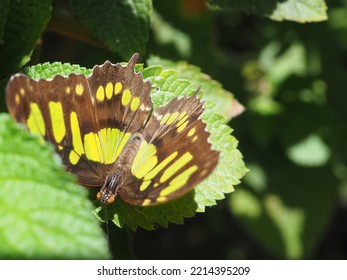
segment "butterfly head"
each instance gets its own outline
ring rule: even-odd
[[[111,204],[115,201],[115,196],[116,198],[118,188],[124,184],[124,180],[125,176],[124,171],[120,168],[115,170],[109,175],[105,181],[105,183],[98,193],[97,195],[97,199],[104,205]]]

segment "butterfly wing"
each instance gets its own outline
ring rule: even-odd
[[[93,112],[93,106],[87,80],[83,75],[70,75],[68,79],[61,76],[56,76],[51,80],[33,80],[21,74],[17,74],[12,77],[7,85],[6,96],[9,112],[16,121],[25,124],[31,132],[40,136],[44,139],[53,143],[56,151],[61,157],[68,170],[76,173],[81,183],[90,186],[96,186],[101,184],[101,179],[99,175],[99,169],[101,168],[97,162],[90,162],[87,158],[83,136],[93,131],[99,131],[98,123]]]
[[[120,131],[133,133],[141,131],[144,124],[151,112],[153,106],[150,95],[151,87],[150,82],[145,82],[142,77],[142,73],[135,73],[134,68],[139,56],[136,52],[125,67],[119,64],[113,64],[107,61],[102,65],[94,67],[92,74],[88,79],[91,91],[92,97],[95,101],[95,113],[101,128],[108,127],[120,129]]]
[[[134,72],[134,67],[139,55],[135,54],[126,66],[106,62],[102,65],[94,67],[91,76],[87,78],[83,75],[72,74],[67,78],[56,76],[51,80],[33,80],[21,74],[16,75],[12,77],[7,87],[7,102],[10,113],[17,121],[26,124],[31,132],[41,135],[43,139],[53,143],[57,152],[62,158],[68,170],[76,174],[80,184],[89,187],[102,187],[110,167],[116,160],[133,132],[141,130],[151,111],[152,107],[150,96],[150,82],[143,82],[142,75]]]
[[[88,79],[88,83],[90,87],[91,97],[93,101],[93,110],[95,117],[98,121],[100,129],[97,136],[100,146],[102,157],[102,163],[106,165],[108,170],[117,159],[128,141],[134,133],[141,131],[152,110],[152,102],[150,96],[151,84],[143,80],[141,73],[134,73],[134,67],[138,58],[138,54],[134,54],[127,65],[113,64],[107,61],[103,65],[94,67],[91,75]]]
[[[143,134],[143,142],[137,155],[134,160],[128,180],[124,187],[120,188],[118,192],[122,199],[130,204],[139,205],[156,205],[176,198],[192,190],[197,184],[203,180],[213,171],[217,164],[219,159],[219,152],[212,149],[208,139],[210,134],[206,131],[206,126],[200,118],[203,109],[203,105],[197,97],[197,93],[189,99],[185,97],[181,99],[176,98],[166,105],[155,109],[153,114],[144,129]]]

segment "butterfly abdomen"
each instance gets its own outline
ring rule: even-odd
[[[113,203],[119,188],[123,186],[126,180],[127,175],[130,174],[130,170],[133,163],[134,159],[138,152],[143,138],[140,134],[136,133],[128,140],[123,150],[119,156],[116,162],[111,167],[104,184],[97,196],[103,205]]]
[[[124,167],[128,170],[130,170],[131,166],[136,155],[137,154],[141,144],[143,138],[140,134],[136,133],[129,139],[124,149],[117,160],[115,164],[115,165],[119,165]]]

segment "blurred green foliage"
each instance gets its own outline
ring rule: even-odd
[[[291,258],[330,259],[347,257],[347,245],[345,238],[347,231],[347,117],[345,88],[347,88],[347,1],[298,0],[228,1],[180,0],[154,1],[152,6],[142,6],[143,10],[153,10],[150,15],[150,27],[142,26],[141,32],[150,32],[135,39],[138,51],[142,51],[143,61],[153,62],[155,56],[174,61],[188,61],[223,85],[223,90],[232,92],[246,109],[244,113],[230,121],[249,171],[234,193],[216,207],[208,208],[206,212],[186,221],[185,225],[172,225],[167,229],[152,231],[138,230],[130,236],[126,233],[113,228],[117,240],[111,239],[111,244],[117,247],[122,239],[132,244],[133,253],[118,253],[118,257],[128,258],[133,254],[139,258],[159,259],[186,258],[237,258],[244,259]],[[126,60],[128,54],[116,44],[109,44],[91,27],[72,13],[68,1],[54,1],[52,17],[31,58],[31,64],[47,61],[57,61],[75,63],[88,67],[101,63],[106,59],[113,61]],[[17,71],[26,61],[17,58],[26,56],[32,49],[19,53],[19,48],[10,53],[6,48],[6,25],[0,17],[0,53],[7,53],[6,57],[1,56],[0,67],[7,70],[0,73],[2,88],[6,84],[9,74]],[[67,18],[68,29],[56,19]],[[1,18],[12,13],[2,9]],[[9,1],[1,0],[1,5],[5,7]],[[135,34],[129,26],[128,34]],[[84,1],[73,1],[83,5]]]

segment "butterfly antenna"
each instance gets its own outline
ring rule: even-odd
[[[107,240],[107,242],[110,248],[110,237],[109,224],[108,213],[107,209],[107,205],[104,206],[105,214],[105,225]]]

